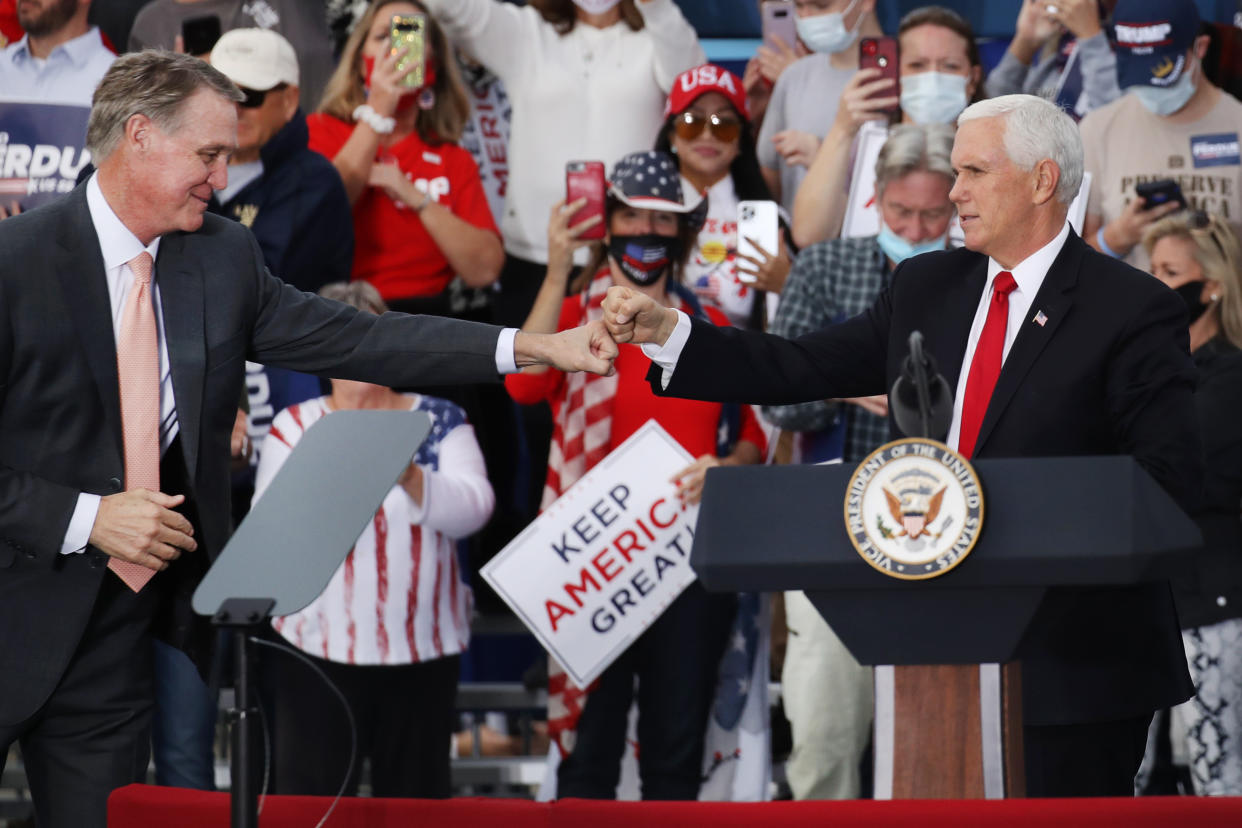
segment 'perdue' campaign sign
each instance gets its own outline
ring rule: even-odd
[[[688,562],[698,506],[681,507],[670,478],[694,459],[652,419],[587,473],[481,570],[485,579],[524,622],[580,688],[590,683],[628,647],[696,577]]]

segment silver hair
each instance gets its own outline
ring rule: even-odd
[[[329,283],[319,290],[319,295],[351,306],[360,310],[379,315],[389,311],[379,292],[374,286],[367,282],[359,280],[358,281]]]
[[[166,132],[174,132],[181,126],[182,104],[201,89],[208,89],[235,103],[244,100],[244,95],[225,75],[198,58],[163,50],[146,50],[123,55],[115,60],[95,90],[87,128],[86,145],[96,166],[118,147],[130,117],[139,114],[145,115]]]
[[[1069,205],[1078,194],[1082,180],[1084,163],[1081,137],[1077,126],[1070,116],[1054,103],[1034,95],[1012,94],[983,100],[967,107],[957,118],[958,125],[981,118],[1000,117],[1004,122],[1004,145],[1008,156],[1019,168],[1029,171],[1042,160],[1047,159],[1055,163],[1061,173],[1055,195],[1062,204]]]
[[[951,184],[956,176],[950,159],[955,133],[953,127],[946,124],[901,124],[891,128],[877,158],[875,169],[876,180],[875,185],[876,194],[880,197],[889,183],[915,171],[924,171],[945,175]]]

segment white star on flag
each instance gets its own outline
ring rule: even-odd
[[[1038,311],[1033,319],[1034,322],[1042,327],[1046,325],[1048,318],[1042,310]]]

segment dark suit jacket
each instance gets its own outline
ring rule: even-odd
[[[1004,363],[975,447],[977,457],[1008,457],[1131,454],[1185,507],[1195,504],[1200,476],[1198,438],[1193,402],[1195,371],[1189,356],[1186,312],[1178,296],[1153,278],[1094,251],[1072,232],[1031,305],[1031,317],[1043,310],[1047,324],[1025,320]],[[906,261],[895,271],[892,284],[864,314],[796,340],[695,324],[666,391],[659,389],[662,371],[654,365],[649,377],[657,394],[772,404],[885,393],[900,374],[909,332],[919,329],[950,385],[956,387],[972,321],[986,282],[987,257],[964,249],[927,254]],[[1164,582],[1117,589],[1054,588],[1048,593],[1021,647],[1027,724],[1062,724],[1136,716],[1187,699],[1192,692],[1169,588]]]
[[[61,556],[59,549],[80,491],[107,495],[121,490],[124,471],[113,327],[100,247],[88,211],[84,185],[61,200],[0,223],[0,726],[21,722],[43,703],[61,676],[82,633],[106,571],[97,552]],[[186,492],[202,522],[195,526],[198,545],[208,560],[221,550],[229,533],[229,437],[243,386],[245,359],[328,376],[407,386],[496,381],[495,350],[499,328],[430,317],[375,316],[299,291],[267,273],[255,238],[238,223],[208,214],[199,232],[166,234],[156,264],[179,426]]]

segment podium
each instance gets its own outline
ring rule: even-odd
[[[860,664],[876,665],[876,798],[998,798],[1023,795],[1019,645],[1048,588],[1066,586],[1122,586],[1164,579],[1175,565],[1173,554],[1201,545],[1200,531],[1166,492],[1128,456],[981,460],[973,462],[985,495],[986,513],[975,550],[954,569],[934,579],[901,581],[878,572],[857,553],[846,531],[842,506],[853,466],[718,467],[708,473],[692,553],[692,566],[707,589],[714,591],[803,590]]]

